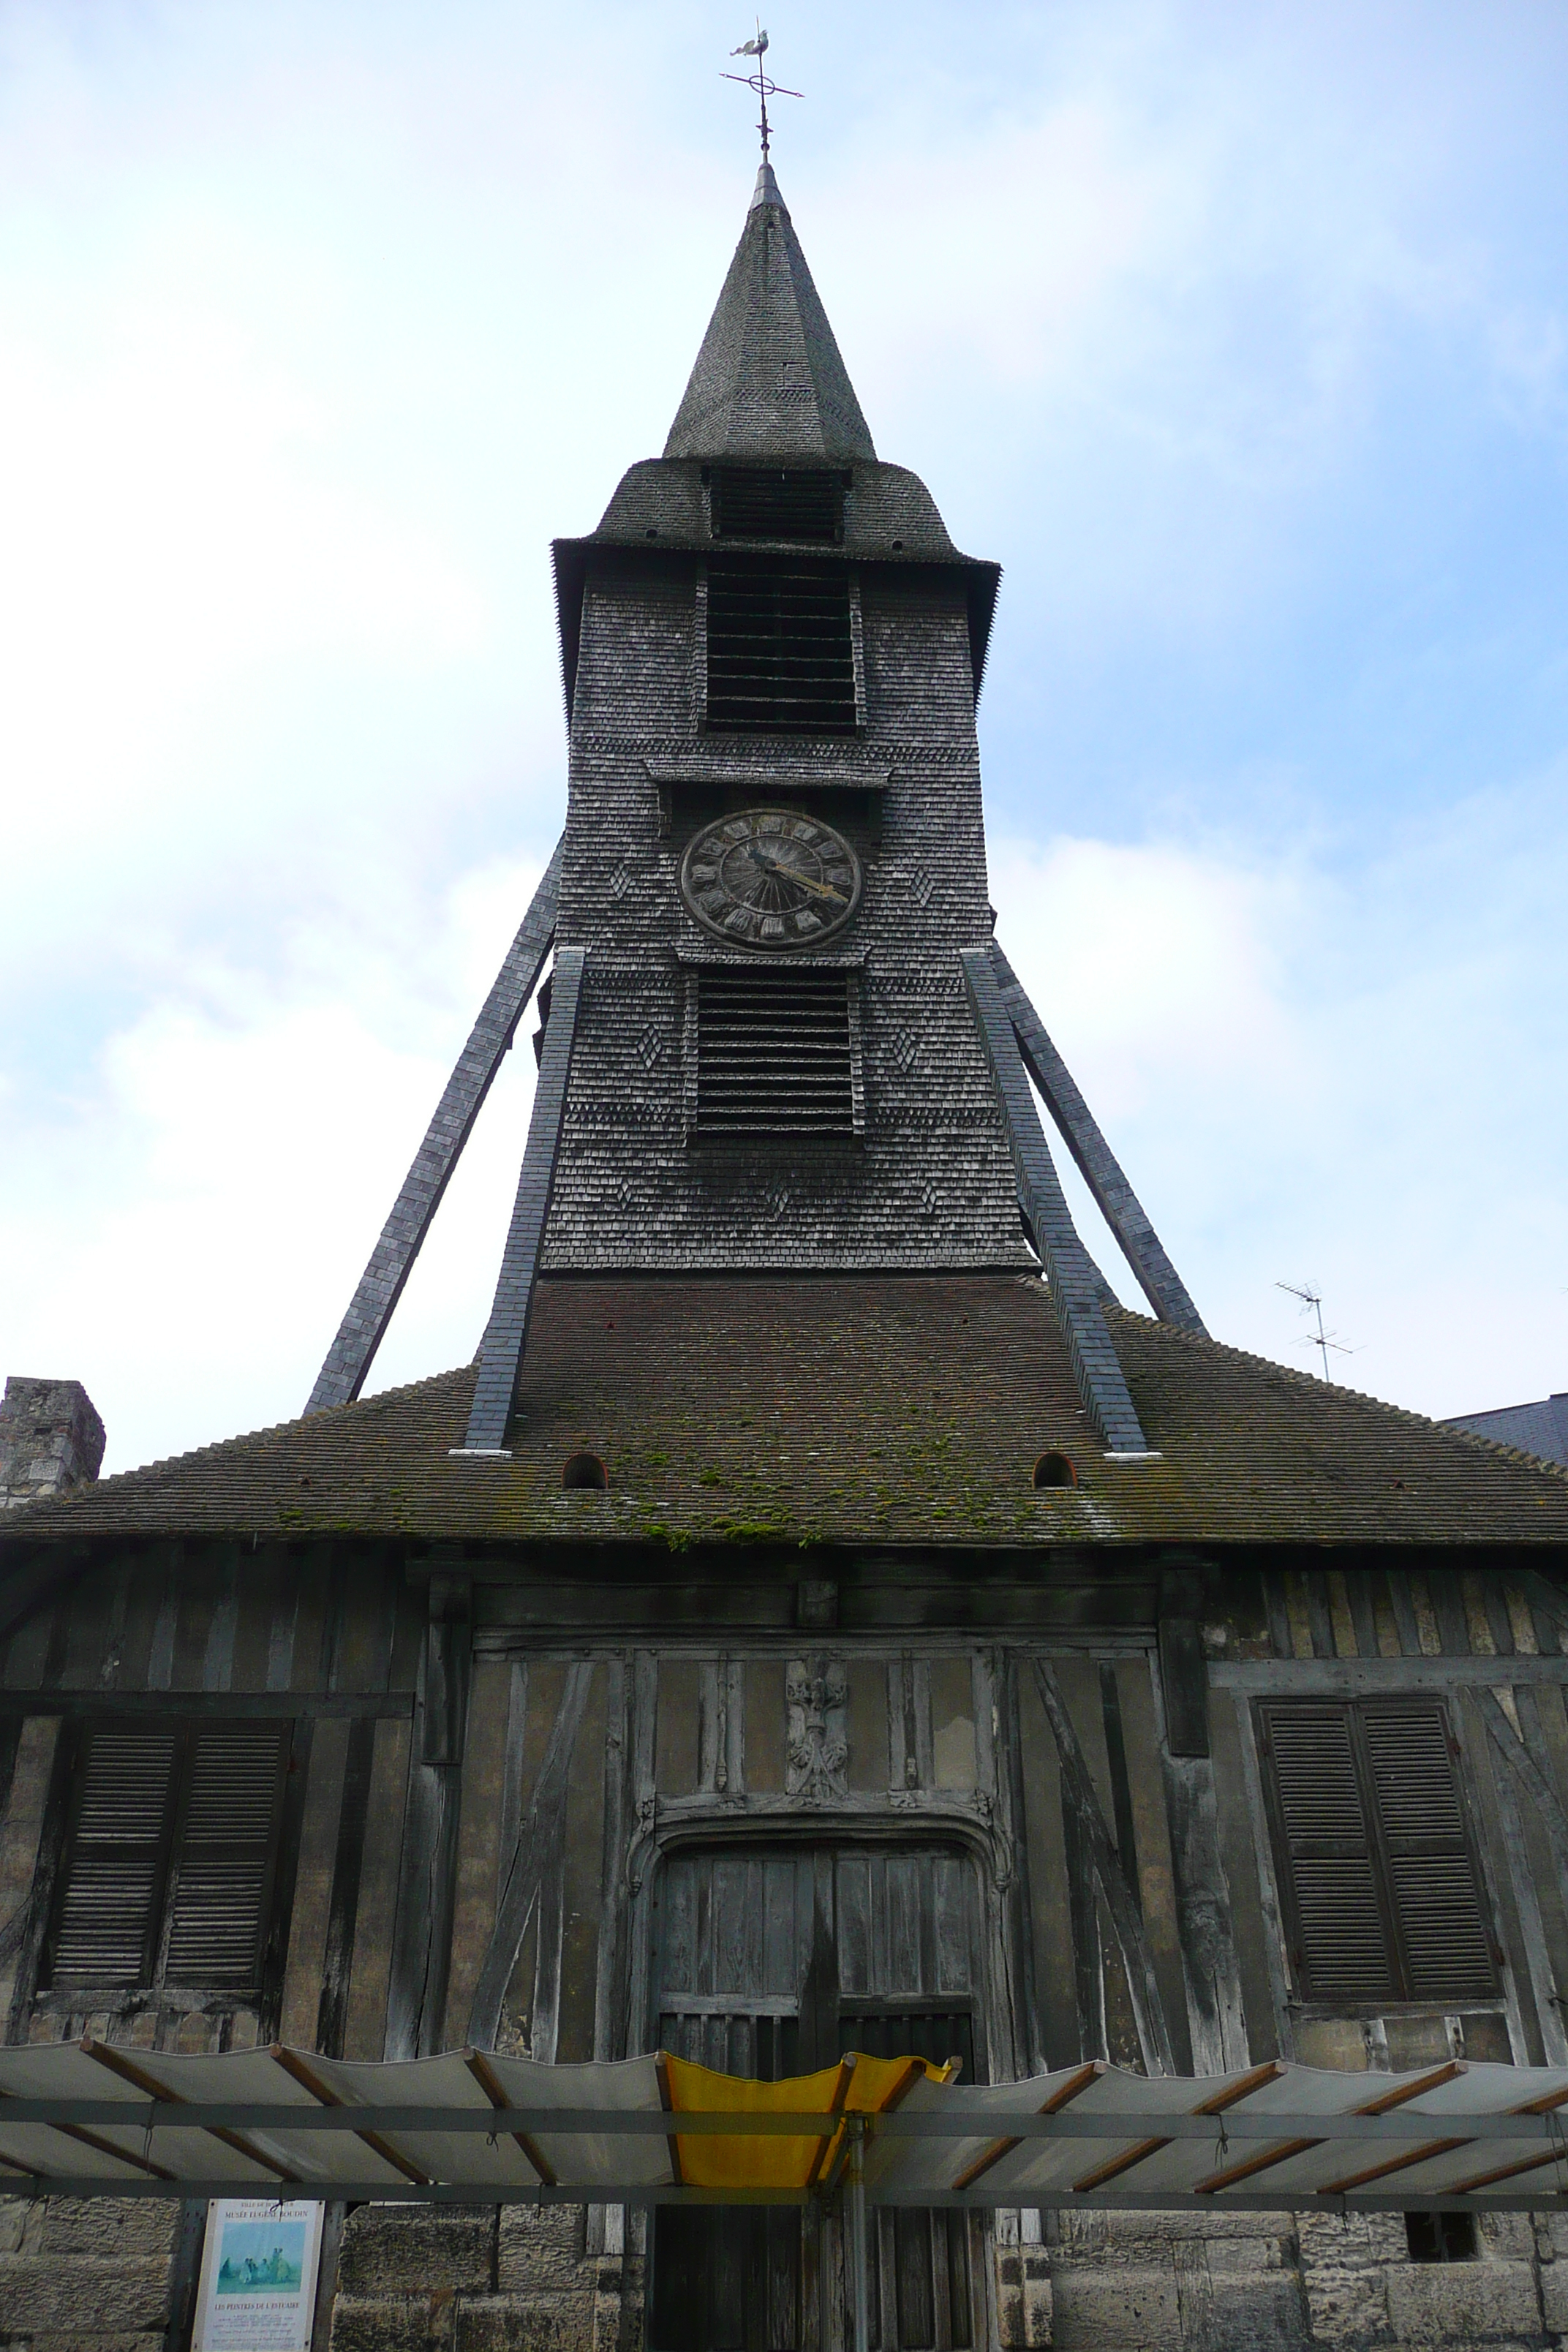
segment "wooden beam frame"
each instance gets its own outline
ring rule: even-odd
[[[307,1415],[353,1401],[358,1395],[457,1162],[534,988],[554,940],[565,836],[562,837],[462,1051],[322,1365],[304,1411]]]

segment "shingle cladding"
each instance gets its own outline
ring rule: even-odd
[[[990,935],[967,603],[961,584],[942,573],[865,572],[859,583],[867,726],[855,742],[770,741],[699,733],[698,569],[606,555],[586,582],[575,698],[559,941],[588,947],[574,1069],[544,1264],[552,1271],[621,1268],[954,1268],[1028,1265],[1001,1117],[962,981],[957,950]],[[867,1124],[863,1148],[773,1140],[764,1145],[690,1147],[684,1124],[686,971],[728,953],[683,908],[677,875],[687,839],[712,808],[680,786],[718,773],[739,802],[815,802],[851,838],[865,868],[864,898],[853,925],[820,956],[858,974]]]
[[[974,1550],[1278,1544],[1561,1548],[1568,1537],[1568,1475],[1436,1423],[1121,1309],[1110,1318],[1140,1417],[1159,1460],[1106,1461],[1088,1432],[1064,1343],[1042,1282],[1022,1276],[710,1276],[684,1280],[619,1276],[547,1281],[539,1293],[507,1460],[458,1460],[473,1385],[471,1368],[134,1472],[10,1514],[0,1532],[0,1565],[34,1542],[99,1537],[333,1533],[509,1544],[933,1546]],[[605,1496],[562,1491],[563,1462],[582,1447],[601,1455],[612,1483]],[[1045,1451],[1065,1452],[1079,1468],[1079,1487],[1031,1488],[1032,1465]]]

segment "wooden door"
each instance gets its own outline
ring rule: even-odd
[[[710,1847],[669,1856],[655,1890],[654,2044],[712,2067],[772,2080],[826,2064],[842,2052],[963,2059],[965,2079],[984,2079],[977,2008],[980,1955],[979,1890],[973,1864],[955,1850],[858,1846]],[[794,2209],[665,2209],[656,2218],[649,2352],[804,2352],[821,2344],[816,2286],[822,2233]],[[968,2214],[897,2211],[878,2216],[871,2290],[873,2342],[880,2352],[963,2352],[975,2342],[976,2233]]]

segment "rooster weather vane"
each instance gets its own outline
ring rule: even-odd
[[[765,73],[763,61],[769,46],[769,34],[761,26],[759,17],[754,37],[745,42],[731,53],[732,57],[745,57],[755,60],[755,71],[744,76],[724,72],[722,77],[752,89],[759,97],[761,114],[759,126],[763,161],[768,160],[771,136],[767,110],[767,98],[779,94],[801,97],[805,94],[778,85]]]

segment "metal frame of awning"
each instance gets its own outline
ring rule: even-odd
[[[1405,2075],[1333,2074],[1274,2062],[1219,2077],[1141,2077],[1097,2063],[1010,2085],[968,2086],[922,2072],[890,2112],[847,2108],[847,2060],[832,2103],[782,2105],[804,2086],[706,2075],[721,2092],[770,2101],[766,2108],[671,2105],[666,2061],[658,2055],[610,2064],[547,2066],[472,2052],[399,2063],[346,2063],[276,2047],[213,2057],[133,2051],[91,2042],[0,2051],[0,2193],[30,2196],[205,2199],[276,2190],[281,2198],[423,2203],[803,2204],[838,2193],[858,2170],[868,2205],[1196,2210],[1568,2210],[1568,2069],[1449,2063]],[[763,2143],[784,2140],[802,2150],[799,2179],[757,2181]],[[718,2165],[735,2177],[695,2183],[685,2173]]]
[[[963,2085],[922,2062],[845,2057],[818,2074],[772,2084],[715,2074],[661,2053],[605,2064],[552,2066],[473,2051],[383,2065],[337,2061],[279,2046],[214,2056],[138,2052],[91,2041],[0,2050],[0,2189],[28,2197],[215,2200],[259,2191],[283,2201],[791,2206],[832,2197],[844,2212],[854,2352],[868,2349],[870,2206],[1204,2211],[1568,2210],[1568,2069],[1447,2063],[1404,2075],[1336,2074],[1272,2062],[1215,2077],[1136,2076],[1097,2062],[1010,2085]]]

